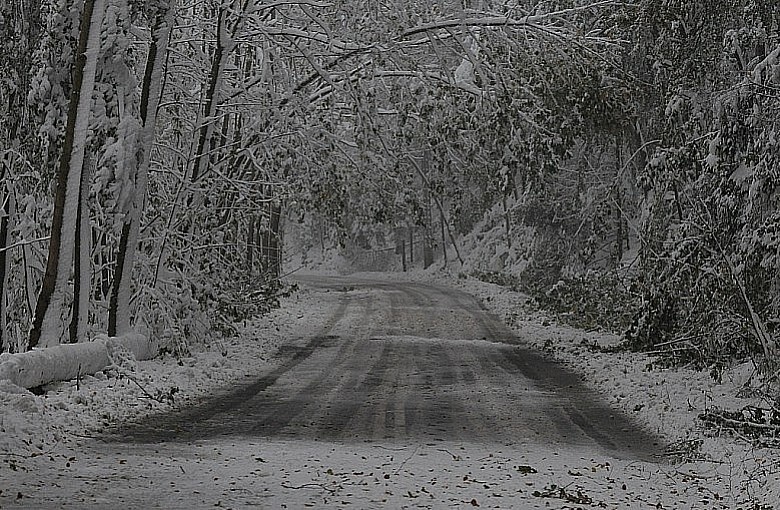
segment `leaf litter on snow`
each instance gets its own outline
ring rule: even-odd
[[[685,368],[658,368],[649,356],[640,353],[616,352],[609,349],[622,341],[617,335],[596,331],[585,331],[558,324],[548,315],[530,306],[528,296],[469,277],[458,277],[427,274],[427,279],[443,282],[475,295],[494,313],[503,319],[523,341],[550,354],[582,375],[587,384],[602,395],[611,406],[624,412],[648,430],[665,438],[670,446],[667,459],[662,460],[657,469],[665,470],[665,476],[681,480],[677,492],[698,498],[696,504],[737,505],[760,505],[780,501],[780,451],[776,448],[755,448],[756,443],[727,433],[720,434],[717,425],[742,417],[746,436],[756,428],[773,424],[771,420],[780,418],[768,412],[757,397],[745,393],[753,374],[752,363],[742,363],[725,370],[718,381],[708,373]],[[708,489],[707,484],[720,488]],[[704,417],[710,430],[706,430]]]

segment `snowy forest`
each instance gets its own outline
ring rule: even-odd
[[[628,348],[659,353],[668,363],[692,363],[715,374],[732,360],[752,359],[770,381],[777,379],[780,291],[780,10],[769,0],[396,0],[15,0],[0,4],[0,352],[13,353],[137,331],[156,339],[167,352],[182,352],[216,332],[230,336],[235,322],[269,309],[284,292],[282,254],[305,258],[329,248],[356,259],[390,255],[397,269],[437,263],[528,292],[541,306],[578,325],[623,333]]]

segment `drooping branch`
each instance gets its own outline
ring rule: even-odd
[[[445,210],[440,198],[431,185],[427,177],[417,161],[409,155],[405,156],[411,163],[431,194],[439,210],[443,222],[455,250],[458,260],[462,266],[464,262],[449,223],[446,219]]]

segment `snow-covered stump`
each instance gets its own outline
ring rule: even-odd
[[[131,333],[118,337],[109,337],[101,334],[95,341],[75,344],[66,344],[15,354],[0,354],[0,380],[10,380],[13,384],[25,388],[31,388],[52,382],[75,379],[83,375],[95,374],[111,365],[114,354],[119,350],[128,350],[139,360],[147,360],[155,357],[159,351],[158,342],[136,333]]]

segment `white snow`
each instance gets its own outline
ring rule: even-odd
[[[322,302],[316,295],[304,290],[285,300],[282,307],[266,317],[248,322],[239,337],[225,340],[216,339],[211,347],[179,360],[171,356],[139,362],[139,351],[133,343],[145,340],[141,335],[127,335],[120,343],[113,339],[95,342],[60,346],[32,351],[28,353],[0,356],[0,376],[0,455],[37,456],[81,436],[89,436],[109,425],[179,406],[257,373],[268,366],[273,354],[286,339],[315,333],[328,317],[336,302]],[[71,349],[79,349],[81,359],[102,364],[89,376],[84,366],[78,380],[75,372],[72,379],[47,385],[45,394],[37,397],[18,386],[29,382],[22,380],[13,385],[7,374],[18,372],[18,364],[29,364],[34,368],[43,365],[52,366],[51,356],[62,356],[63,365],[74,366],[70,359],[76,355],[65,352]],[[83,349],[90,349],[89,355],[84,356]],[[129,347],[131,356],[124,348]]]
[[[713,379],[709,373],[685,368],[659,368],[654,357],[639,353],[604,353],[590,346],[606,347],[615,345],[621,340],[617,335],[596,331],[585,331],[555,323],[554,319],[531,307],[527,296],[476,279],[425,275],[416,277],[443,281],[479,297],[490,310],[507,322],[521,339],[541,350],[547,350],[556,358],[583,376],[588,385],[603,395],[607,402],[631,416],[646,428],[662,436],[679,451],[692,448],[689,458],[700,460],[672,466],[673,470],[709,480],[719,480],[728,487],[734,498],[732,503],[743,503],[747,498],[754,497],[770,502],[780,501],[780,452],[774,449],[755,449],[748,441],[741,441],[725,433],[720,437],[705,429],[697,416],[712,407],[737,410],[749,405],[766,406],[758,397],[743,398],[745,383],[749,383],[754,372],[751,362],[739,364],[724,371],[720,382]]]
[[[100,42],[101,29],[106,7],[106,0],[94,0],[92,16],[90,20],[83,73],[73,133],[73,145],[70,153],[62,156],[68,159],[69,169],[65,186],[65,200],[62,213],[62,224],[60,228],[59,252],[56,269],[56,282],[50,298],[50,302],[44,313],[38,347],[49,347],[58,345],[67,334],[63,312],[64,303],[74,259],[76,224],[80,193],[78,192],[82,178],[87,138]]]

